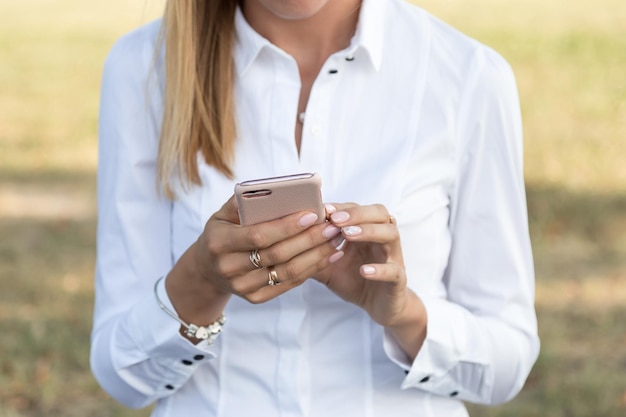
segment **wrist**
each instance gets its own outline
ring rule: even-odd
[[[403,310],[396,320],[385,327],[398,343],[407,355],[412,360],[416,357],[426,337],[427,331],[427,313],[424,305],[420,298],[413,292],[407,288],[406,302]]]
[[[165,289],[170,300],[179,317],[184,321],[204,325],[214,322],[221,316],[230,297],[230,293],[221,290],[212,282],[203,276],[196,260],[198,256],[195,242],[181,257],[169,273],[165,282]]]
[[[219,318],[213,322],[205,326],[198,325],[193,323],[188,323],[181,319],[177,313],[173,311],[164,303],[159,295],[159,285],[165,277],[161,277],[155,282],[154,289],[154,293],[156,301],[161,310],[180,323],[181,325],[180,334],[191,340],[195,340],[199,341],[203,340],[207,340],[208,344],[212,344],[222,330],[222,327],[226,321],[224,314],[221,314]]]

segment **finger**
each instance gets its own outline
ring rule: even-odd
[[[326,268],[332,263],[337,261],[344,253],[335,249],[341,239],[339,236],[331,241],[326,242],[295,257],[286,263],[274,266],[273,268],[280,285],[269,285],[269,268],[264,268],[248,275],[255,277],[256,282],[252,284],[248,281],[241,280],[239,289],[242,290],[244,298],[254,303],[266,301],[302,284],[307,278]],[[244,288],[244,282],[250,287]]]
[[[274,244],[266,248],[253,249],[248,251],[239,250],[234,253],[227,253],[234,248],[225,247],[223,242],[220,248],[222,255],[216,268],[223,276],[230,277],[241,275],[256,269],[283,263],[304,251],[321,244],[340,234],[341,230],[330,223],[325,222],[304,230],[294,236]],[[230,227],[228,229],[216,230],[215,234],[219,233],[226,238],[218,240],[222,242],[228,241],[236,244],[233,234],[238,232]]]
[[[383,282],[396,283],[400,284],[406,281],[405,269],[400,265],[392,262],[381,264],[362,264],[359,270],[362,277],[369,280]]]
[[[310,228],[290,238],[278,242],[267,248],[258,251],[262,265],[266,266],[283,264],[298,255],[304,252],[324,243],[337,236],[341,233],[341,229],[330,223],[327,222]]]
[[[343,239],[340,234],[333,239],[304,252],[291,259],[287,262],[276,266],[276,269],[280,277],[289,284],[299,285],[307,278],[330,266],[330,264],[338,260],[337,253],[342,251],[336,250]]]
[[[342,210],[346,208],[358,206],[357,205],[356,203],[328,203],[324,205],[326,215],[326,219],[329,219],[330,215],[335,212],[339,210]]]
[[[231,280],[231,286],[230,291],[234,294],[247,299],[249,295],[255,293],[268,284],[268,268],[263,268],[261,269],[256,269],[245,274],[238,276]]]
[[[400,237],[398,229],[395,225],[390,223],[376,224],[369,223],[367,224],[344,226],[341,230],[342,234],[348,241],[359,242],[367,242],[383,244],[388,244],[399,240]]]
[[[246,252],[240,252],[223,257],[224,263],[224,268],[220,268],[224,275],[228,276],[239,275],[253,270],[284,263],[299,254],[305,251],[323,243],[341,234],[341,229],[327,222],[310,228],[302,232],[295,236],[279,242],[267,248],[261,249],[256,249]],[[237,262],[232,261],[236,256]]]
[[[236,252],[243,252],[257,249],[266,248],[278,242],[294,236],[311,227],[317,222],[318,218],[316,214],[308,211],[304,211],[289,215],[279,219],[248,226],[242,226],[232,227],[228,229],[227,239],[222,242],[225,250]]]
[[[279,280],[288,288],[292,288],[299,285],[311,276],[330,265],[332,261],[331,257],[337,251],[336,247],[340,244],[342,237],[338,235],[336,238],[301,253],[284,263],[275,266],[274,268],[278,275]]]
[[[343,226],[366,223],[391,223],[391,217],[385,206],[380,204],[373,204],[375,205],[360,206],[356,205],[352,206],[348,205],[345,206],[333,205],[338,209],[329,215],[329,220],[334,224],[343,227]]]
[[[225,221],[231,223],[239,224],[240,221],[238,211],[238,206],[234,194],[222,205],[222,206],[217,212],[213,214],[212,218],[218,220]]]

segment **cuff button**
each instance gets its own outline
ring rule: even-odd
[[[181,361],[182,363],[183,364],[188,366],[193,364],[193,362],[189,360],[185,359]]]
[[[205,356],[200,354],[194,356],[194,360],[198,361],[203,360]]]
[[[425,383],[429,381],[431,379],[429,378],[431,377],[427,376],[423,378],[418,382],[421,383]]]
[[[174,386],[173,386],[170,384],[169,384],[164,387],[168,390],[174,390]]]
[[[452,397],[456,397],[459,393],[458,391],[454,391],[450,393],[449,396]]]

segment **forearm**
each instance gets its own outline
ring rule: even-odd
[[[207,325],[214,322],[221,316],[230,297],[230,293],[221,290],[208,280],[198,269],[196,260],[198,256],[202,256],[199,252],[197,242],[190,246],[174,266],[170,272],[165,282],[165,287],[169,298],[178,315],[183,321],[201,326]],[[188,338],[192,343],[197,343],[198,339]],[[181,325],[181,333],[185,338],[184,329]]]
[[[408,288],[406,294],[407,299],[406,302],[403,317],[396,325],[387,326],[386,329],[406,355],[409,361],[413,361],[419,352],[427,334],[427,315],[424,305],[418,296]]]

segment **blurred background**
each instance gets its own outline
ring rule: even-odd
[[[527,191],[537,276],[537,300],[542,352],[523,392],[511,403],[493,408],[470,406],[473,416],[565,417],[592,416],[626,417],[626,0],[416,0],[420,5],[503,54],[516,71],[524,114]],[[99,388],[89,372],[88,357],[93,295],[96,210],[95,201],[95,173],[97,162],[97,110],[102,63],[116,37],[158,16],[163,0],[0,0],[0,417],[148,416],[149,410],[129,411],[111,401]]]

